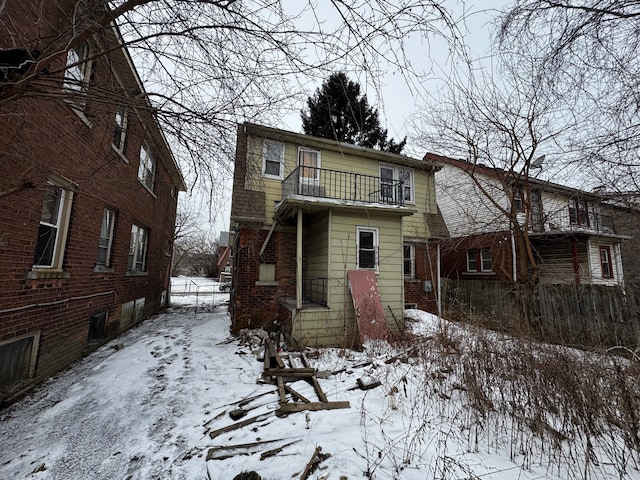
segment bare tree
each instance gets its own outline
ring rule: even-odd
[[[0,47],[23,56],[4,69],[0,81],[0,114],[20,99],[37,98],[46,101],[61,101],[87,92],[93,102],[107,108],[117,102],[147,109],[160,120],[179,159],[188,181],[201,187],[212,197],[217,197],[217,185],[230,175],[236,122],[246,120],[276,121],[287,111],[297,111],[305,95],[305,85],[314,78],[322,78],[335,69],[363,72],[374,82],[385,69],[393,69],[410,79],[415,77],[405,53],[405,39],[413,37],[443,36],[456,48],[461,37],[449,12],[437,0],[393,2],[385,0],[323,3],[270,0],[40,0],[32,2],[0,2]],[[141,102],[135,92],[114,88],[108,92],[81,88],[61,89],[61,79],[68,70],[101,56],[109,56],[114,48],[113,42],[103,40],[109,32],[121,37],[137,66],[151,102]],[[92,44],[91,56],[71,65],[65,62],[68,52],[88,41]],[[26,35],[14,20],[19,15],[33,17],[34,30]]]
[[[564,103],[579,126],[566,141],[570,149],[578,153],[572,160],[578,163],[583,172],[588,169],[611,192],[640,191],[640,90],[639,86],[640,78],[640,3],[634,0],[582,0],[578,2],[566,0],[518,0],[505,11],[501,20],[498,40],[501,48],[510,55],[514,64],[518,64],[521,58],[535,55],[538,62],[539,80],[555,93],[556,101]]]
[[[474,234],[510,230],[517,250],[517,277],[523,283],[533,285],[537,280],[539,268],[529,235],[536,220],[534,214],[536,200],[529,181],[541,172],[538,168],[542,152],[547,155],[557,152],[556,140],[566,131],[572,128],[574,124],[557,121],[564,113],[544,84],[537,81],[534,61],[529,70],[511,69],[508,64],[503,65],[499,79],[479,69],[469,78],[458,76],[450,78],[448,86],[418,120],[420,133],[418,141],[426,150],[462,160],[461,169],[471,180],[473,187],[466,197],[457,195],[469,210],[465,228]],[[455,190],[460,186],[452,185]]]

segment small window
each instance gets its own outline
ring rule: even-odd
[[[126,110],[124,107],[120,107],[116,112],[115,117],[114,134],[113,141],[113,145],[119,152],[123,153],[125,149],[127,127],[128,125],[128,115]]]
[[[467,271],[470,272],[492,272],[492,264],[491,251],[488,247],[483,249],[473,249],[467,250],[466,254],[467,258]]]
[[[103,214],[99,242],[97,259],[96,264],[108,267],[110,266],[110,257],[114,226],[115,214],[112,210],[105,208]]]
[[[377,270],[378,264],[378,230],[374,228],[357,227],[357,269],[373,269]]]
[[[320,178],[320,152],[318,151],[300,147],[298,153],[298,164],[300,168],[299,178],[302,183],[313,184],[318,185]]]
[[[45,192],[33,263],[34,268],[48,268],[61,269],[66,238],[67,229],[69,221],[71,203],[73,192],[69,190],[66,190],[59,186],[50,184],[45,190]]]
[[[523,202],[519,192],[515,192],[514,194],[513,203],[514,209],[516,213],[524,213],[524,210],[525,211]]]
[[[141,272],[146,271],[146,254],[148,238],[148,230],[140,226],[134,224],[132,225],[130,246],[128,260],[128,270],[132,272]]]
[[[263,149],[263,175],[270,178],[281,179],[283,178],[284,163],[284,146],[282,143],[266,140],[265,139]]]
[[[259,264],[259,275],[258,282],[275,282],[275,264]]]
[[[614,276],[610,246],[600,246],[600,260],[601,266],[602,278],[613,278]]]
[[[403,248],[403,273],[405,278],[413,278],[415,275],[415,248],[413,244],[404,243]]]
[[[140,160],[138,178],[145,186],[151,190],[153,190],[156,165],[156,161],[155,157],[147,143],[143,142],[140,152]]]
[[[83,93],[87,91],[91,72],[90,49],[87,43],[83,43],[69,50],[67,54],[66,68],[64,80],[64,89],[71,92],[79,93]],[[84,99],[73,100],[84,108]]]

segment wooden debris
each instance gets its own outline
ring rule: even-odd
[[[285,391],[286,391],[292,395],[293,397],[298,399],[304,402],[311,402],[308,399],[288,385],[284,384],[283,386]]]
[[[377,380],[371,381],[367,383],[361,378],[357,378],[357,384],[360,390],[368,390],[373,389],[381,385],[381,382]]]
[[[227,426],[211,432],[210,431],[209,435],[212,439],[221,434],[238,429],[255,422],[263,420],[271,416],[273,412],[269,412],[267,413],[255,416]]]
[[[315,450],[311,458],[307,464],[300,478],[300,480],[307,480],[308,477],[311,472],[315,462],[316,458],[320,453],[322,449],[322,447],[318,446]]]
[[[284,413],[290,413],[304,411],[315,411],[322,410],[341,409],[350,408],[350,403],[347,401],[337,401],[333,402],[305,402],[285,403],[281,403],[279,412]]]
[[[260,459],[261,461],[265,459],[276,455],[282,451],[283,449],[296,443],[300,441],[301,440],[295,440],[295,441],[285,444],[280,447],[270,450],[264,452],[260,455]]]
[[[275,439],[273,440],[268,440],[242,444],[218,446],[212,447],[208,449],[206,460],[218,460],[227,458],[238,455],[249,455],[257,452],[261,448],[266,445],[275,443],[285,440],[283,439]]]

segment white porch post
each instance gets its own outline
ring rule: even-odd
[[[303,232],[303,218],[302,209],[298,209],[297,214],[297,231],[296,254],[296,309],[300,310],[302,307],[302,275],[303,269],[302,262],[303,244],[302,246]]]
[[[441,253],[440,240],[437,243],[437,277],[436,282],[437,280],[437,306],[438,316],[441,317],[442,313],[442,297],[441,274]]]

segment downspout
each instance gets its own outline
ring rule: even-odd
[[[441,317],[442,315],[442,304],[441,297],[442,299],[441,272],[441,252],[440,243],[438,240],[437,245],[437,273],[437,306],[438,316]]]
[[[303,234],[302,236],[303,220],[303,216],[302,209],[298,209],[297,214],[297,230],[296,253],[296,309],[298,310],[302,309],[302,256],[303,249],[302,244]]]
[[[512,258],[512,273],[513,283],[517,282],[517,256],[515,238],[512,230],[511,234],[511,238]]]

